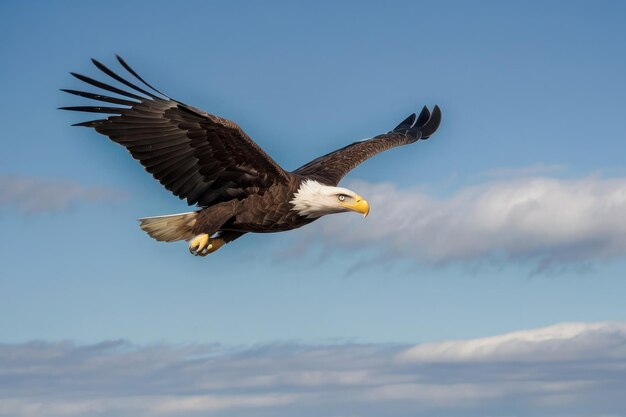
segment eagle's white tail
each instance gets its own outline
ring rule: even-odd
[[[141,229],[149,234],[153,238],[159,241],[163,241],[170,242],[182,240],[191,240],[195,235],[192,230],[196,222],[197,212],[184,213],[161,216],[149,217],[139,219]]]

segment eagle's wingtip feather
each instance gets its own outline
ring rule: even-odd
[[[426,139],[433,135],[439,127],[441,120],[441,111],[438,105],[435,105],[429,119],[421,126],[422,138]]]

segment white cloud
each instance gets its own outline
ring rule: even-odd
[[[623,392],[626,379],[626,323],[567,323],[480,339],[422,344],[415,346],[367,345],[310,346],[278,344],[245,349],[229,349],[214,345],[137,347],[120,341],[81,346],[66,342],[58,343],[38,342],[0,346],[0,417],[135,417],[160,416],[167,417],[214,416],[261,417],[313,416],[394,417],[429,415],[452,416],[557,415],[575,417],[618,415],[626,408]]]
[[[576,361],[596,357],[598,351],[602,351],[605,359],[626,359],[626,323],[616,322],[604,322],[600,323],[563,323],[543,328],[513,332],[497,336],[474,339],[420,344],[409,349],[398,355],[398,360],[414,362],[458,362],[481,361],[522,361],[526,362],[559,361]]]
[[[103,187],[87,187],[74,181],[64,180],[58,180],[20,175],[0,174],[0,207],[11,207],[27,213],[35,213],[65,210],[81,202],[117,201],[122,197],[122,193]]]
[[[401,400],[415,402],[433,408],[454,408],[463,407],[482,402],[490,398],[494,398],[503,395],[502,386],[496,387],[484,384],[460,383],[439,384],[413,383],[407,384],[385,385],[367,390],[365,394],[365,398],[372,401],[397,401]]]
[[[418,189],[400,189],[390,184],[350,183],[349,187],[370,200],[371,214],[365,221],[357,216],[341,215],[332,216],[324,221],[314,231],[308,230],[307,239],[313,240],[313,234],[322,231],[324,244],[370,248],[390,256],[403,256],[430,263],[444,263],[457,261],[482,262],[534,261],[539,269],[559,264],[576,263],[626,255],[626,178],[606,179],[593,177],[571,180],[536,177],[494,181],[464,188],[447,197],[439,197]]]
[[[168,396],[124,396],[92,399],[88,400],[68,400],[58,401],[49,399],[41,401],[6,399],[0,399],[0,416],[22,416],[26,417],[49,416],[77,416],[100,415],[108,413],[136,413],[141,416],[148,415],[174,415],[213,412],[222,410],[242,408],[259,408],[279,406],[291,403],[298,396],[294,395],[226,395]]]
[[[162,414],[184,413],[195,412],[206,412],[233,408],[252,407],[257,408],[278,406],[292,403],[299,396],[291,394],[283,394],[279,395],[271,394],[265,395],[225,395],[221,396],[209,395],[162,398],[150,398],[150,410],[155,413]]]

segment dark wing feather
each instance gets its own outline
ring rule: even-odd
[[[247,196],[251,192],[261,192],[272,184],[286,181],[289,175],[276,163],[232,121],[201,111],[185,104],[171,99],[148,84],[118,56],[119,63],[139,81],[155,93],[148,91],[126,80],[96,60],[92,60],[98,69],[134,91],[126,91],[82,75],[72,73],[75,77],[91,85],[126,97],[125,99],[75,90],[61,90],[75,95],[128,107],[76,106],[62,109],[86,112],[112,114],[108,118],[79,123],[78,126],[92,127],[112,140],[122,145],[167,189],[191,205],[207,206],[220,202]]]
[[[441,120],[441,112],[438,106],[434,106],[432,115],[427,108],[423,108],[419,116],[413,114],[408,117],[390,132],[364,141],[356,142],[318,158],[297,169],[293,173],[311,178],[328,185],[336,185],[347,173],[366,160],[379,153],[394,147],[413,143],[420,139],[426,139],[436,132]]]

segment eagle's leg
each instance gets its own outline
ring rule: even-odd
[[[205,256],[216,251],[224,245],[242,236],[246,232],[225,231],[221,231],[212,238],[207,234],[202,234],[198,235],[190,241],[189,249],[192,254],[198,256]]]
[[[190,241],[189,246],[189,250],[193,255],[200,256],[205,256],[210,253],[213,253],[225,244],[224,240],[218,237],[212,239],[208,234],[204,233],[196,236]]]
[[[218,233],[221,227],[235,215],[236,208],[239,203],[238,200],[226,201],[204,209],[199,212],[196,221],[193,231],[197,235],[189,241],[189,250],[193,255],[205,256],[216,251],[231,240],[228,236],[222,236],[222,233]]]

